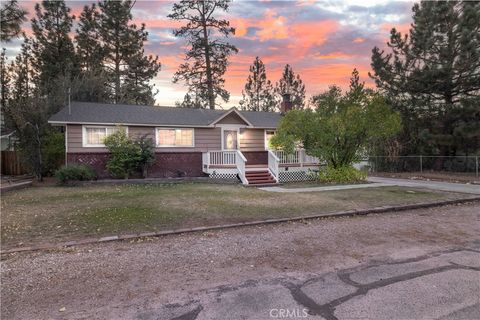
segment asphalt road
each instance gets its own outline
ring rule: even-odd
[[[15,254],[4,256],[2,262],[1,319],[300,319],[480,319],[480,206],[473,204],[358,217],[314,220],[307,223],[290,223],[166,237],[134,242],[120,242],[74,248],[51,252]]]
[[[142,319],[275,319],[283,318],[300,319],[480,319],[480,251],[477,247],[441,251],[408,259],[372,262],[357,267],[308,277],[303,282],[295,278],[284,277],[262,281],[248,281],[236,286],[222,286],[199,292],[195,298],[174,304],[168,304],[155,311],[141,315]]]

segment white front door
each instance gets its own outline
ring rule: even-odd
[[[238,136],[238,131],[236,130],[223,130],[223,149],[226,150],[237,150],[238,148],[238,139],[237,134]]]

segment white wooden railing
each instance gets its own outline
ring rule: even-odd
[[[311,164],[318,164],[320,160],[316,157],[311,156],[306,154],[305,150],[303,149],[297,149],[291,154],[289,154],[282,150],[278,150],[274,151],[275,154],[279,159],[280,164],[300,164],[300,166]]]
[[[246,178],[246,164],[247,160],[243,154],[242,155],[241,151],[237,150],[235,159],[236,161],[236,165],[241,182],[246,185],[247,183],[248,185],[248,181]]]
[[[236,165],[236,159],[237,151],[211,151],[206,153],[207,155],[207,164],[212,165]]]
[[[280,160],[273,152],[269,150],[268,153],[268,168],[270,172],[278,184],[279,180],[279,166]]]

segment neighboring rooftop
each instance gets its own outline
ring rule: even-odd
[[[81,102],[71,102],[70,108],[67,106],[50,118],[49,122],[55,124],[75,123],[80,124],[84,123],[93,124],[123,124],[138,125],[197,126],[208,126],[230,110],[193,109],[189,108],[168,107],[101,103]],[[280,113],[268,112],[244,111],[237,111],[255,127],[262,128],[276,128],[281,117]]]

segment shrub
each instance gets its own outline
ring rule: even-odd
[[[106,165],[107,169],[111,175],[117,178],[128,178],[134,171],[140,171],[143,177],[146,177],[148,167],[155,161],[155,147],[152,139],[143,136],[136,140],[131,140],[123,129],[105,138],[105,144],[111,153],[111,155]]]
[[[65,135],[60,132],[52,130],[46,134],[45,142],[42,148],[42,153],[43,165],[42,174],[46,176],[52,176],[62,165],[65,161]]]
[[[117,178],[128,178],[138,167],[138,162],[140,159],[140,148],[129,138],[124,130],[119,130],[106,138],[104,142],[111,154],[106,166],[107,169],[111,175]]]
[[[148,167],[154,163],[155,159],[155,147],[154,143],[152,139],[145,136],[142,136],[137,140],[133,143],[138,146],[140,151],[138,165],[138,169],[141,171],[143,178],[147,178],[147,171]]]
[[[94,171],[90,166],[81,164],[72,164],[64,166],[55,172],[55,176],[61,183],[65,183],[68,181],[81,181],[92,180],[96,178],[96,175]]]
[[[351,166],[345,166],[336,168],[330,167],[332,166],[328,166],[323,170],[319,171],[317,178],[320,182],[327,183],[349,183],[360,182],[365,180],[367,176],[365,172],[358,170]]]

